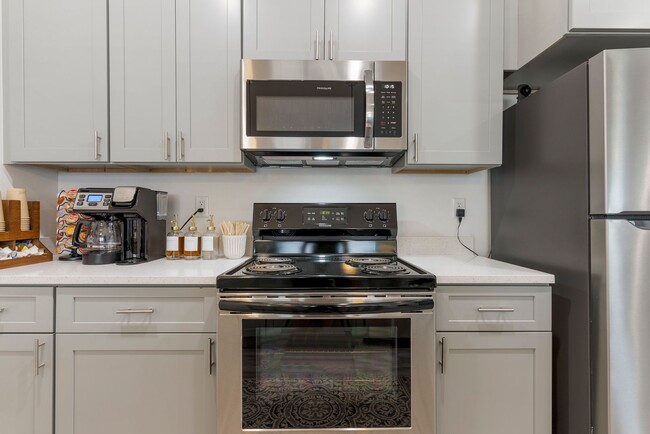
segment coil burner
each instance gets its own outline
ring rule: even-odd
[[[390,264],[394,261],[388,258],[378,257],[360,257],[358,258],[351,258],[346,260],[345,263],[349,265],[357,267],[361,267],[373,265],[383,265]]]
[[[245,274],[256,275],[289,275],[298,273],[302,270],[296,266],[292,264],[280,263],[272,263],[268,264],[254,264],[247,267],[244,271]]]
[[[258,264],[293,264],[294,261],[292,259],[284,257],[259,257],[255,258],[255,263]]]
[[[408,273],[408,270],[404,267],[398,264],[384,264],[380,265],[370,265],[362,267],[362,272],[369,274],[377,275],[396,274],[401,274]]]

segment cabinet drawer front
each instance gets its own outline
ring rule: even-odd
[[[436,300],[437,331],[551,331],[551,292],[550,287],[441,287],[437,289]]]
[[[140,333],[169,332],[216,332],[216,288],[111,288],[102,287],[98,288],[57,288],[57,311],[56,332],[113,332],[117,333],[132,332]]]
[[[53,318],[54,314],[53,293],[53,288],[25,287],[0,287],[0,333],[49,333],[53,332]]]

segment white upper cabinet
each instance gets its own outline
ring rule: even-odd
[[[111,103],[111,160],[115,162],[175,162],[176,121],[175,32],[175,0],[109,0],[109,11]]]
[[[313,60],[406,60],[407,0],[243,0],[243,11],[243,57],[254,59]]]
[[[637,30],[641,29],[650,30],[650,3],[646,0],[564,0],[569,2],[569,30],[574,30],[581,29],[588,30],[597,29],[620,30]]]
[[[474,170],[501,165],[503,56],[504,44],[504,0],[411,0],[409,8],[409,42],[408,123],[409,145],[407,154],[394,170],[412,169]]]
[[[650,1],[643,0],[518,0],[518,41],[517,68],[528,68],[505,83],[510,88],[516,88],[516,84],[527,83],[537,87],[545,84],[605,49],[630,48],[650,46]]]
[[[109,0],[110,21],[111,119],[111,160],[115,162],[163,163],[241,163],[239,131],[239,81],[241,40],[240,31],[240,4],[233,0]]]
[[[108,98],[106,0],[3,0],[4,109],[5,162],[108,162]]]
[[[323,39],[324,35],[323,25],[324,21],[324,0],[243,0],[243,57],[254,59],[274,59],[297,60],[322,59],[324,47]]]
[[[406,60],[407,10],[407,0],[325,0],[325,24],[326,52],[329,60]]]
[[[205,162],[241,162],[242,156],[240,149],[241,84],[240,80],[241,58],[241,4],[234,0],[176,0],[176,35],[177,111],[176,156],[178,162],[200,163]]]

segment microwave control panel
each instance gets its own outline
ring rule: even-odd
[[[389,81],[375,81],[375,118],[374,137],[402,137],[402,83],[398,81],[397,82]]]

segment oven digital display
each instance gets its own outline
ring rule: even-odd
[[[87,196],[87,202],[91,203],[92,202],[101,202],[103,198],[103,195],[99,194],[91,194]]]
[[[303,208],[303,223],[317,225],[325,224],[329,225],[340,224],[347,224],[347,208]]]

